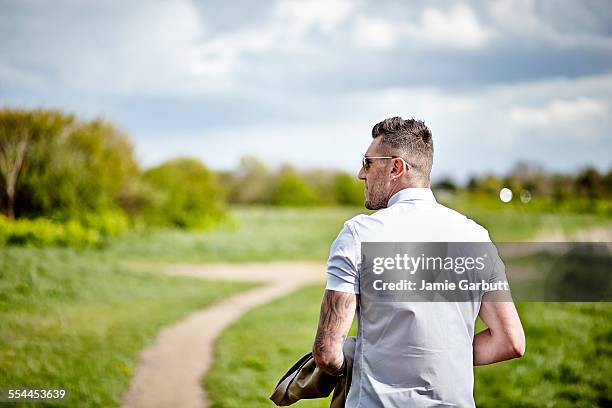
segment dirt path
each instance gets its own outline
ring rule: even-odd
[[[274,263],[197,265],[181,264],[167,268],[169,274],[221,280],[266,282],[263,286],[232,296],[203,310],[195,312],[186,318],[161,330],[152,345],[148,347],[141,353],[140,362],[123,401],[123,408],[144,408],[167,407],[198,408],[210,406],[201,384],[201,380],[212,364],[215,340],[223,330],[252,308],[288,294],[306,284],[314,282],[325,282],[325,265],[318,263],[293,262],[289,263]]]

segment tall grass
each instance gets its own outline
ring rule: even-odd
[[[129,269],[117,262],[87,253],[66,249],[32,249],[13,248],[0,250],[0,382],[1,386],[23,387],[62,388],[70,392],[69,407],[103,407],[118,406],[121,396],[126,390],[141,349],[148,344],[161,327],[186,315],[189,311],[203,307],[225,296],[251,286],[245,284],[209,282],[193,279],[167,277],[156,271],[137,271]],[[31,406],[42,406],[37,402]]]

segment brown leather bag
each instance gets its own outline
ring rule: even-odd
[[[296,362],[280,380],[277,384],[270,398],[277,406],[287,406],[292,404],[301,399],[326,398],[333,390],[334,392],[330,406],[332,408],[344,408],[350,386],[354,353],[355,352],[356,337],[348,337],[344,344],[343,349],[345,360],[345,366],[343,374],[339,376],[333,376],[326,373],[316,366],[312,353],[308,353]]]

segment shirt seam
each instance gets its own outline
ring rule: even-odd
[[[359,249],[359,256],[355,257],[354,261],[356,270],[356,277],[358,280],[357,285],[353,285],[355,290],[355,286],[357,286],[358,292],[356,293],[361,294],[360,284],[361,280],[360,278],[361,256],[361,244],[357,237],[356,231],[354,223],[351,220],[346,223],[352,238],[354,242],[354,246],[355,250]]]

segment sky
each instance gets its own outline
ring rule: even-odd
[[[533,0],[453,1],[266,0],[154,1],[0,0],[0,106],[61,108],[87,119],[102,116],[116,123],[132,140],[141,165],[152,166],[176,156],[196,156],[215,169],[235,169],[243,155],[255,155],[272,167],[288,161],[300,168],[335,167],[356,173],[371,138],[371,126],[389,116],[423,119],[433,132],[435,151],[433,179],[450,176],[460,181],[483,172],[505,173],[519,161],[529,161],[552,171],[572,172],[590,164],[605,172],[612,166],[612,1]]]

